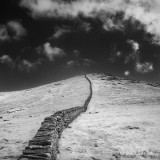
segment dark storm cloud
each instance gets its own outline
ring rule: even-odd
[[[20,6],[28,8],[31,11],[31,15],[35,18],[47,17],[48,18],[60,18],[67,19],[76,18],[80,15],[83,15],[85,17],[95,18],[99,18],[104,23],[103,27],[108,31],[114,29],[123,30],[124,27],[122,22],[127,20],[131,18],[134,20],[137,20],[141,22],[145,27],[146,32],[153,34],[154,36],[153,42],[160,43],[160,22],[159,18],[160,10],[160,4],[159,0],[150,0],[152,1],[144,0],[111,0],[113,1],[107,0],[84,0],[68,1],[59,0],[61,1],[51,0],[22,0],[20,4]],[[119,12],[124,12],[123,21],[118,21],[114,16],[114,15]],[[105,14],[113,15],[108,18],[109,17]]]
[[[27,32],[25,28],[24,28],[20,22],[16,21],[10,21],[5,24],[1,24],[0,27],[0,42],[3,42],[15,40],[19,40],[24,36],[25,36]]]

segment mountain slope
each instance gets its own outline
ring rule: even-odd
[[[160,140],[159,136],[160,132],[160,97],[160,87],[155,84],[148,84],[145,82],[140,82],[131,80],[127,80],[103,74],[91,74],[86,76],[90,79],[92,84],[93,94],[87,110],[71,123],[62,133],[61,138],[59,141],[59,153],[57,157],[58,160],[132,160],[138,160],[142,159],[153,160],[160,160]],[[14,92],[0,92],[0,159],[14,160],[18,158],[30,140],[34,137],[45,118],[54,114],[55,112],[74,107],[83,105],[90,92],[89,89],[89,85],[84,76],[80,76],[57,82],[43,86],[26,90]]]
[[[0,159],[4,159],[13,160],[17,159],[21,154],[24,149],[28,144],[29,140],[31,140],[36,133],[44,119],[46,117],[51,115],[57,111],[64,109],[70,108],[83,105],[84,102],[89,93],[89,85],[84,76],[80,76],[72,78],[66,80],[57,82],[39,87],[26,90],[19,91],[13,92],[0,92],[0,118],[1,116],[0,123]]]
[[[146,158],[147,160],[151,159],[160,160],[160,123],[160,97],[159,99],[160,91],[160,87],[155,87],[144,82],[140,82],[122,79],[100,74],[101,75],[93,74],[88,76],[92,83],[93,89],[93,95],[87,111],[75,120],[63,133],[59,144],[59,148],[60,152],[58,156],[58,160],[101,160],[138,160]]]

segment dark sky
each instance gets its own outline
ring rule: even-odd
[[[122,77],[159,83],[160,79],[160,21],[159,17],[160,13],[160,2],[157,0],[147,1],[149,0],[131,0],[127,1],[121,0],[100,0],[102,1],[94,0],[47,0],[1,0],[0,3],[0,91],[18,90],[36,86],[62,79],[78,74],[82,74],[88,72],[107,72]]]

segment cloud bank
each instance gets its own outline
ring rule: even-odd
[[[39,59],[34,62],[30,62],[30,61],[25,59],[19,60],[14,60],[8,55],[5,54],[0,57],[0,62],[1,64],[5,64],[9,66],[11,69],[15,69],[16,68],[20,71],[25,71],[30,72],[31,70],[36,68],[38,64],[39,65],[41,64],[41,60]]]
[[[32,17],[37,18],[52,18],[71,19],[76,18],[80,15],[83,15],[85,17],[92,18],[96,18],[100,19],[103,23],[103,28],[108,31],[109,30],[123,30],[124,26],[124,22],[130,19],[139,21],[142,25],[144,25],[146,32],[147,32],[154,35],[154,42],[160,44],[160,21],[159,17],[160,13],[160,1],[158,0],[102,0],[80,0],[68,1],[58,0],[60,1],[54,0],[22,0],[20,4],[20,6],[27,8],[30,10]],[[123,13],[123,17],[120,18],[116,18],[117,13]]]

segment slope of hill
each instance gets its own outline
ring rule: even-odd
[[[92,83],[93,89],[93,95],[87,111],[75,120],[63,133],[61,139],[59,143],[59,148],[60,152],[58,156],[58,160],[138,160],[142,159],[153,160],[160,160],[160,99],[160,87],[142,82],[135,81],[131,80],[126,80],[114,77],[101,74],[93,74],[88,76]]]
[[[92,84],[93,95],[86,112],[82,114],[69,125],[69,127],[64,130],[59,141],[59,153],[57,156],[57,160],[138,160],[142,159],[153,160],[160,160],[160,107],[160,87],[155,84],[147,84],[146,82],[142,82],[131,80],[127,80],[103,74],[91,74],[86,76],[88,76]],[[28,143],[35,135],[45,117],[51,116],[58,111],[74,107],[83,105],[90,92],[89,89],[89,85],[84,76],[79,76],[66,80],[57,82],[43,86],[26,90],[14,92],[0,92],[0,159],[14,160],[18,158]]]
[[[66,80],[57,82],[39,87],[20,91],[12,92],[1,92],[0,95],[0,159],[3,160],[3,159],[14,160],[18,158],[22,154],[22,150],[28,145],[29,140],[31,140],[36,133],[45,117],[49,116],[58,111],[64,109],[71,108],[77,106],[83,105],[84,102],[89,93],[89,85],[84,76],[80,76],[72,78]]]

